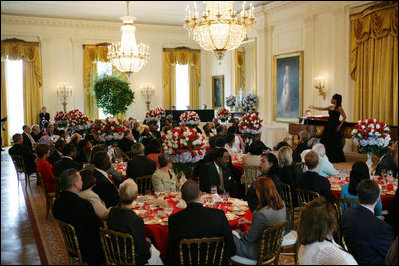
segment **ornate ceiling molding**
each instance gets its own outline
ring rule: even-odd
[[[268,13],[272,13],[288,7],[290,7],[298,3],[299,2],[293,1],[274,1],[264,6],[264,12]]]

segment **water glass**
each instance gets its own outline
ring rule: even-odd
[[[173,211],[173,204],[169,202],[168,203],[167,207],[164,208],[164,210],[168,215],[169,216]]]
[[[229,193],[228,192],[224,192],[223,195],[223,200],[224,202],[228,202],[229,197]]]
[[[217,194],[217,187],[215,186],[211,186],[211,194]]]
[[[386,177],[386,169],[382,169],[381,171],[381,175],[382,177]]]
[[[136,200],[140,207],[141,209],[144,204],[144,197],[141,195],[140,194],[137,198],[137,200]]]
[[[393,171],[392,170],[388,170],[387,172],[387,176],[388,178],[393,177]]]

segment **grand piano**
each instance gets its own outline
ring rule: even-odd
[[[298,135],[300,131],[305,130],[310,133],[312,137],[316,137],[320,138],[327,123],[328,116],[313,116],[309,117],[299,117],[299,123],[289,123],[289,134],[294,135]],[[342,128],[343,138],[351,138],[352,134],[351,133],[357,123],[358,122],[344,122]],[[394,141],[398,140],[398,126],[389,126],[390,130],[391,140]]]

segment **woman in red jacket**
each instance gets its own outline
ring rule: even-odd
[[[38,144],[35,150],[38,157],[37,161],[36,170],[41,174],[43,181],[44,184],[48,192],[48,193],[52,193],[56,191],[55,181],[53,171],[52,169],[53,167],[51,163],[47,161],[48,156],[49,158],[50,152],[49,145],[47,144]]]

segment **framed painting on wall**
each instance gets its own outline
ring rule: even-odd
[[[303,101],[303,51],[273,56],[273,106],[274,120],[278,122],[298,122],[298,117],[302,115]]]
[[[224,75],[221,75],[217,76],[212,76],[212,95],[213,99],[212,102],[212,106],[213,108],[220,107],[224,107]]]

